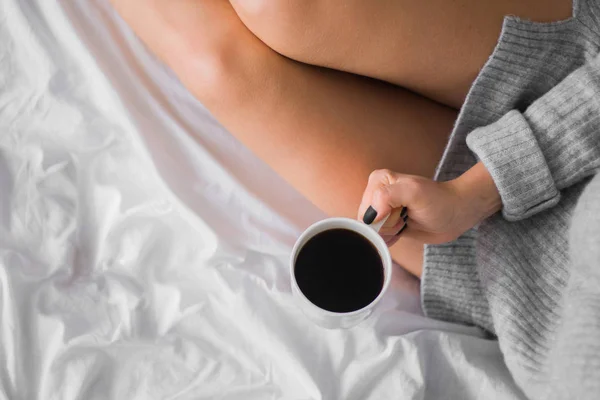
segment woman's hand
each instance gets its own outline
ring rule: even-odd
[[[434,244],[452,241],[484,219],[501,209],[501,198],[491,177],[481,162],[460,177],[449,182],[438,182],[422,177],[401,174],[386,170],[378,170],[371,173],[359,210],[359,218],[368,223],[381,220],[386,215],[391,214],[389,219],[379,232],[390,246],[395,243],[401,234],[410,236],[425,243]]]

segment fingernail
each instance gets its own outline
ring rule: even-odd
[[[408,210],[407,207],[403,207],[401,212],[400,216],[405,222],[407,218],[407,214]]]
[[[400,230],[399,230],[395,236],[399,236],[407,227],[408,225],[406,222]]]
[[[377,215],[377,211],[371,206],[369,206],[363,217],[363,222],[368,225],[372,223],[375,219]]]

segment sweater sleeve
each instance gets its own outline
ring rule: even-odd
[[[467,144],[488,169],[500,193],[503,204],[503,215],[508,220],[514,221],[526,218],[557,204],[560,197],[560,191],[595,173],[600,165],[600,57],[596,57],[569,75],[560,83],[522,112],[515,110],[509,112],[493,124],[475,130],[468,135]]]

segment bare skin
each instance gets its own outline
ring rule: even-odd
[[[515,15],[525,19],[544,22],[566,19],[571,15],[572,7],[568,0],[506,0],[502,1],[484,0],[433,0],[423,1],[401,0],[377,0],[373,1],[355,0],[340,1],[272,0],[231,0],[237,13],[250,30],[275,50],[295,60],[377,78],[412,90],[425,96],[458,109],[462,104],[472,82],[495,47],[505,14]]]
[[[557,0],[540,4],[542,0],[528,0],[526,10],[514,0],[514,10],[495,7],[481,24],[479,13],[462,15],[455,10],[480,9],[475,0],[464,0],[458,3],[437,1],[435,30],[416,31],[419,27],[408,22],[429,16],[431,6],[416,1],[399,8],[390,8],[393,2],[349,2],[345,11],[357,22],[365,10],[379,23],[357,24],[354,34],[346,28],[347,18],[335,18],[334,2],[320,1],[306,2],[326,12],[333,19],[303,20],[313,14],[295,14],[320,41],[306,47],[295,45],[299,40],[289,33],[290,43],[276,43],[275,37],[283,33],[276,29],[270,33],[261,29],[266,25],[277,24],[278,14],[264,14],[266,1],[279,5],[285,2],[265,0],[259,13],[253,8],[261,2],[237,1],[235,10],[226,0],[111,0],[116,9],[151,50],[174,70],[184,84],[235,136],[318,206],[329,214],[355,217],[369,173],[382,168],[420,176],[432,176],[456,117],[456,110],[398,87],[354,75],[298,62],[283,56],[269,46],[296,59],[383,79],[413,89],[452,106],[459,106],[476,73],[489,55],[499,33],[501,17],[508,12],[538,20],[558,20],[571,16],[570,4]],[[395,260],[415,275],[421,275],[423,242],[407,234],[391,248]],[[463,58],[459,43],[446,42],[466,18],[476,18],[464,24],[476,27],[459,31],[465,42],[474,44]],[[368,43],[378,42],[375,51],[369,48]],[[431,69],[445,59],[441,69]],[[288,5],[298,5],[299,1],[288,1]],[[409,39],[422,36],[422,42]],[[323,29],[332,27],[333,35]],[[478,46],[480,37],[487,38]],[[379,29],[387,23],[389,29]]]

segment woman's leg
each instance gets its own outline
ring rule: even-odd
[[[227,1],[217,0],[179,0],[175,2],[160,0],[112,0],[116,8],[147,45],[172,68],[182,81],[234,135],[318,206],[329,214],[355,217],[364,187],[371,171],[380,168],[388,168],[408,173],[431,176],[442,152],[456,115],[453,110],[399,88],[357,76],[298,63],[280,55],[265,45],[245,27]],[[399,241],[392,250],[396,260],[412,272],[419,275],[423,246],[408,239]]]
[[[249,29],[275,50],[295,60],[381,79],[412,90],[459,109],[472,82],[491,53],[497,41],[504,15],[513,15],[536,21],[554,21],[568,18],[572,12],[571,0],[430,0],[426,1],[404,0],[340,0],[231,0],[237,12]]]

